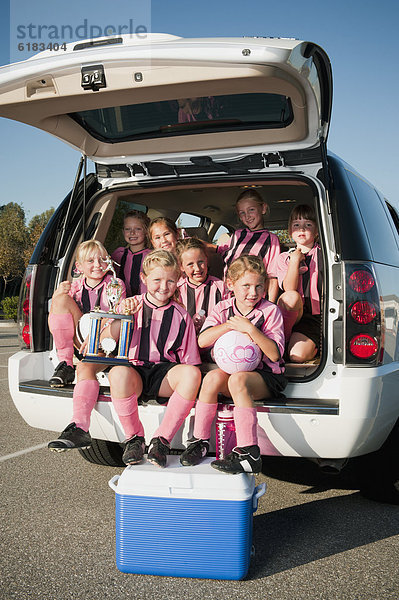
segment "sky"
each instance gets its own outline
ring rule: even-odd
[[[148,31],[191,37],[259,36],[288,37],[312,41],[323,47],[331,60],[333,72],[333,108],[328,144],[329,149],[345,160],[370,181],[395,205],[399,207],[399,152],[398,148],[399,128],[396,111],[399,107],[399,58],[397,28],[399,21],[399,3],[395,0],[336,0],[330,3],[323,0],[285,0],[281,2],[266,0],[204,0],[198,2],[189,0],[67,0],[0,0],[0,66],[34,55],[28,44],[37,42],[40,24],[42,40],[52,24],[74,35],[65,42],[81,38],[91,28],[95,35],[104,31],[106,25],[129,27],[131,31],[143,26]],[[56,207],[71,189],[81,154],[50,135],[23,124],[0,118],[0,155],[2,174],[0,205],[13,201],[23,205],[28,219],[52,207]]]

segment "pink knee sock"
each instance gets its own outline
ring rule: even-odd
[[[77,383],[74,388],[73,397],[73,415],[72,420],[77,426],[86,431],[89,431],[91,413],[97,401],[99,390],[99,382],[96,380],[84,380]]]
[[[112,401],[119,418],[127,440],[131,438],[135,435],[144,436],[144,429],[142,424],[139,419],[137,397],[136,393],[126,398],[116,398],[112,397]]]
[[[195,411],[194,433],[194,437],[198,439],[209,439],[211,434],[211,427],[216,414],[217,408],[217,403],[210,404],[202,402],[197,401]]]
[[[50,313],[49,318],[49,328],[53,336],[54,343],[57,353],[58,358],[60,362],[65,361],[68,365],[73,366],[73,357],[74,355],[73,340],[75,332],[75,326],[73,318],[70,313],[60,314],[54,314]]]
[[[296,320],[298,316],[298,311],[292,310],[288,310],[280,306],[280,309],[283,316],[284,330],[285,339],[286,345],[290,338],[293,326],[295,325]]]
[[[249,446],[258,444],[257,429],[257,410],[253,407],[242,407],[234,406],[234,420],[236,429],[237,443],[237,447]]]
[[[152,437],[163,437],[170,443],[194,405],[195,400],[191,401],[184,398],[175,391],[169,399],[166,411],[161,424]]]

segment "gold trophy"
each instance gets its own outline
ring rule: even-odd
[[[106,294],[110,310],[108,311],[102,311],[97,307],[89,313],[90,319],[87,352],[83,359],[86,362],[95,362],[113,365],[118,364],[129,365],[128,354],[134,321],[134,316],[129,314],[120,314],[115,312],[122,293],[122,287],[117,278],[110,256],[107,256],[105,261],[107,265],[103,272],[111,271],[112,277],[106,287]],[[115,319],[120,320],[120,332],[117,355],[112,354],[117,346],[117,342],[112,338],[105,338],[100,342],[101,327],[102,319]]]

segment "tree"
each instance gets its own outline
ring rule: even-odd
[[[12,202],[0,207],[0,277],[4,282],[4,294],[6,289],[7,284],[15,278],[23,274],[25,267],[24,255],[27,245],[28,238],[25,223],[25,213],[23,209],[20,205]]]
[[[47,224],[54,212],[54,208],[52,206],[51,208],[38,215],[36,215],[32,218],[27,227],[27,244],[25,249],[24,256],[25,267],[27,266],[41,235]]]

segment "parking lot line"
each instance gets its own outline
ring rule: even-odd
[[[0,457],[0,462],[3,462],[10,459],[38,450],[47,447],[47,443],[43,443],[38,445],[27,448],[4,456]]]

